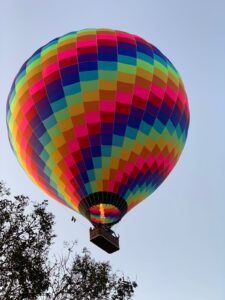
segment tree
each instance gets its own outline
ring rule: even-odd
[[[34,203],[30,201],[28,197],[21,195],[12,198],[10,192],[5,186],[4,182],[0,182],[0,300],[11,300],[23,299],[32,300],[68,300],[95,300],[99,299],[104,300],[125,300],[132,299],[137,283],[124,276],[113,272],[109,262],[97,262],[92,258],[90,252],[84,248],[81,254],[74,254],[74,247],[76,243],[71,244],[67,243],[65,253],[61,256],[54,256],[50,255],[50,249],[56,236],[53,231],[54,223],[54,218],[53,214],[47,211],[48,202],[46,200],[40,203]]]
[[[34,299],[48,288],[50,283],[49,274],[49,270],[46,266],[46,261],[48,257],[49,249],[54,237],[53,230],[54,218],[52,214],[46,211],[47,201],[37,204],[33,204],[33,210],[31,213],[25,212],[28,207],[29,198],[22,195],[20,196],[15,196],[13,200],[9,200],[10,193],[1,181],[0,186],[0,252],[0,293],[1,299]]]
[[[48,290],[43,299],[71,300],[74,299],[97,300],[102,299],[120,300],[131,299],[134,292],[134,288],[137,286],[136,282],[132,282],[123,276],[119,276],[115,273],[113,273],[109,262],[97,262],[91,257],[90,253],[87,249],[83,249],[82,255],[77,254],[73,256],[73,246],[68,245],[67,250],[67,254],[55,260],[54,264],[52,267],[50,285]]]

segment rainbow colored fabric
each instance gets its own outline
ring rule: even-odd
[[[19,162],[35,183],[49,195],[72,209],[81,213],[93,223],[115,224],[132,208],[153,192],[164,180],[176,164],[186,141],[189,122],[189,112],[187,96],[180,76],[170,61],[154,46],[138,36],[117,30],[103,29],[89,29],[69,33],[53,40],[35,52],[22,66],[14,81],[8,98],[7,109],[7,120],[10,142]]]

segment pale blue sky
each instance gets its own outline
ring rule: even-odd
[[[107,27],[123,30],[140,35],[157,46],[174,64],[181,74],[188,94],[191,114],[191,122],[187,144],[179,162],[169,177],[156,192],[128,214],[116,228],[121,237],[121,251],[110,256],[88,242],[89,223],[83,218],[51,200],[49,208],[56,216],[56,232],[58,236],[54,250],[62,250],[62,240],[78,239],[80,247],[87,246],[96,259],[108,259],[114,268],[122,271],[138,281],[139,286],[134,300],[225,300],[225,292],[225,139],[224,133],[225,97],[225,1],[210,1],[161,1],[142,0],[86,1],[67,0],[61,1],[49,0],[30,1],[26,0],[0,1],[0,146],[0,178],[7,182],[15,193],[25,193],[35,200],[50,199],[32,183],[19,165],[9,146],[5,122],[5,108],[7,96],[14,77],[22,64],[37,48],[54,38],[70,31],[94,27]],[[73,214],[79,221],[75,224],[70,221]]]

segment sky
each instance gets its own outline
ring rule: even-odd
[[[163,1],[140,0],[88,1],[65,0],[61,1],[50,0],[46,1],[11,0],[7,1],[0,0],[0,179],[5,181],[14,194],[25,194],[34,200],[50,199],[49,209],[57,216],[55,229],[57,237],[53,250],[57,252],[63,251],[63,240],[78,240],[78,251],[83,247],[88,247],[96,260],[109,260],[114,270],[118,270],[139,283],[134,300],[225,300],[225,197],[225,137],[224,133],[225,99],[225,34],[225,2],[221,0],[207,1],[198,0],[182,1],[177,0]],[[180,159],[175,168],[163,184],[149,197],[124,217],[115,229],[120,235],[120,251],[109,255],[89,242],[89,229],[90,225],[86,219],[52,200],[34,185],[19,165],[9,145],[5,120],[5,110],[7,97],[13,80],[23,62],[38,48],[54,38],[71,31],[98,27],[118,29],[139,35],[155,45],[171,60],[182,76],[189,99],[191,120],[187,142]],[[73,215],[78,219],[74,225],[70,219]]]

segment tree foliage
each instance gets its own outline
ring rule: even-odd
[[[22,195],[11,197],[10,192],[1,181],[0,183],[0,292],[0,300],[11,300],[23,299],[32,300],[53,300],[73,300],[125,300],[132,299],[137,284],[124,276],[113,272],[109,262],[97,262],[91,256],[90,252],[85,248],[81,254],[74,253],[74,247],[76,243],[71,244],[67,243],[66,251],[62,256],[58,256],[51,257],[49,251],[55,237],[53,229],[54,223],[54,218],[53,214],[47,211],[48,202],[44,201],[40,203],[31,203],[28,197]]]

